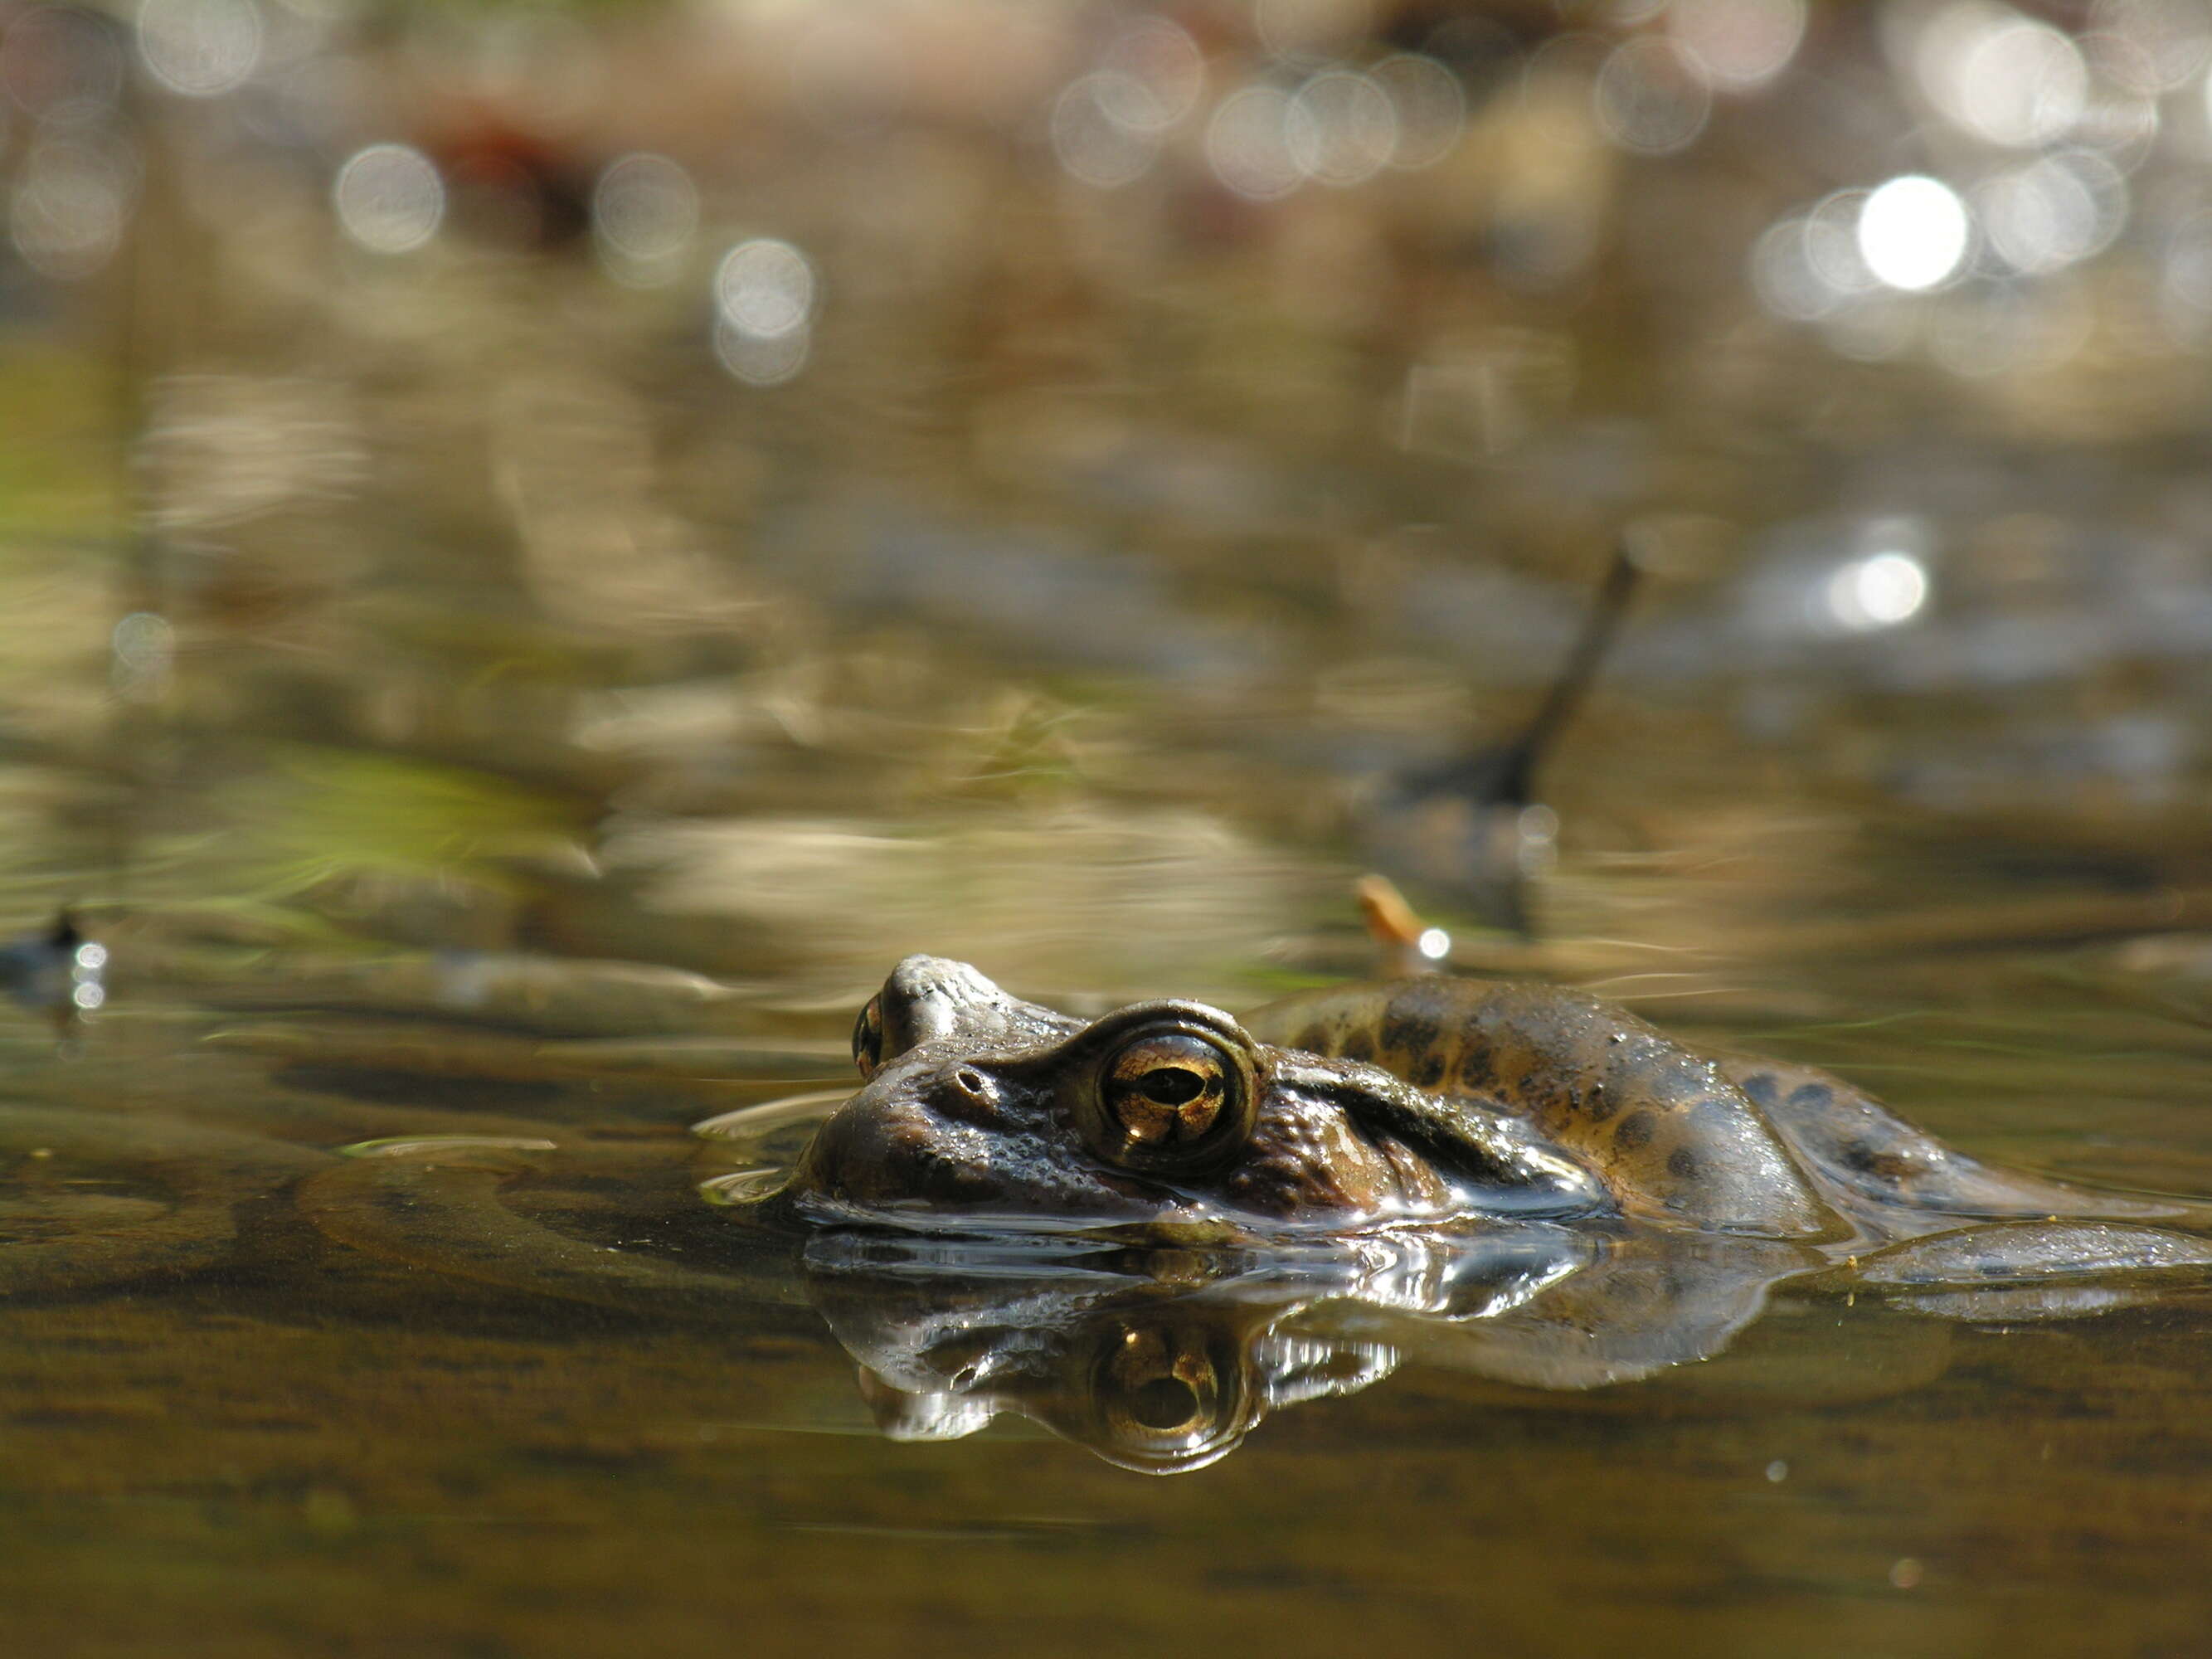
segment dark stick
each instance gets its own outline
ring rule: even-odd
[[[1534,772],[1559,733],[1585,697],[1617,633],[1641,574],[1624,538],[1616,542],[1611,562],[1592,601],[1581,631],[1541,703],[1520,735],[1496,752],[1485,770],[1489,772],[1487,795],[1492,803],[1527,805],[1534,800]]]

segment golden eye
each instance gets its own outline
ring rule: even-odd
[[[855,1063],[863,1079],[870,1078],[881,1062],[883,1037],[879,996],[870,1000],[860,1011],[854,1028],[852,1045]]]
[[[1217,1045],[1196,1036],[1175,1033],[1140,1037],[1116,1053],[1103,1073],[1101,1092],[1108,1114],[1132,1146],[1166,1153],[1198,1146],[1219,1122],[1235,1084],[1230,1063]]]

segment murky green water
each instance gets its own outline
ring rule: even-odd
[[[1898,48],[1823,14],[1774,91],[1657,94],[1628,11],[1577,34],[1510,6],[1442,45],[1464,120],[1417,167],[1413,23],[1330,24],[1295,50],[1188,16],[1210,108],[1359,64],[1401,92],[1401,170],[1354,180],[1359,127],[1314,127],[1304,184],[1263,189],[1270,155],[1115,115],[1116,87],[1076,73],[1123,38],[944,4],[842,80],[775,9],[434,35],[265,6],[269,59],[211,97],[164,93],[147,44],[106,125],[22,79],[0,380],[0,925],[34,942],[65,904],[106,959],[0,1006],[0,1641],[33,1654],[1127,1653],[1174,1648],[1927,1656],[2195,1655],[2212,1630],[2212,1279],[2186,1272],[1946,1297],[1797,1280],[1607,1372],[1499,1323],[1424,1317],[1403,1289],[1437,1264],[1084,1262],[1042,1285],[982,1265],[800,1251],[701,1194],[744,1158],[692,1125],[843,1082],[852,1012],[901,955],[927,950],[1078,1012],[1158,994],[1239,1005],[1370,969],[1350,884],[1380,863],[1453,935],[1456,967],[1591,986],[1697,1042],[1831,1066],[1978,1155],[2075,1179],[2212,1200],[2212,848],[2203,837],[2212,598],[2202,476],[2201,85],[2127,94],[2130,58],[2087,56],[2075,137],[1898,147]],[[2014,152],[2057,155],[2128,228],[2063,259],[1970,191],[1984,241],[2015,258],[1929,289],[1820,290],[1767,234],[1908,168],[1991,177]],[[1600,685],[1538,773],[1546,815],[1473,824],[1407,782],[1509,737],[1537,704],[1623,527],[1646,574]],[[563,240],[562,178],[637,151],[678,167],[696,220]],[[90,131],[132,145],[126,234],[91,261],[36,169]],[[398,141],[459,179],[434,238],[409,245],[405,169],[354,201],[341,167]],[[925,1389],[926,1364],[1040,1332],[1021,1387]],[[470,173],[486,132],[558,82],[526,167]],[[1219,1433],[1190,1473],[1137,1474],[1194,1398]],[[1479,831],[1518,879],[1440,880]],[[1182,48],[1152,34],[1139,80],[1166,98]],[[1190,1399],[1143,1391],[1157,1356],[1185,1358]]]

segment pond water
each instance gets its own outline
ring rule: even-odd
[[[764,1236],[724,1201],[849,1086],[854,1013],[905,953],[949,955],[1070,1012],[1179,995],[1235,1007],[1375,969],[1352,884],[1379,867],[1447,934],[1452,969],[1588,986],[1698,1045],[1828,1066],[1978,1157],[2132,1192],[2212,1200],[2212,561],[2205,470],[2207,31],[2173,8],[2100,3],[2087,31],[2002,8],[1632,6],[1101,8],[1048,18],[959,0],[803,21],[804,7],[418,9],[173,0],[126,27],[98,10],[13,8],[0,27],[10,234],[0,306],[0,1632],[10,1651],[103,1655],[975,1652],[1478,1646],[1486,1654],[2197,1655],[2212,1626],[2212,1274],[2185,1269],[1942,1292],[1708,1263],[1726,1317],[1674,1319],[1700,1267],[1516,1327],[1516,1301],[1566,1270],[1526,1251],[1033,1261]],[[1486,787],[1570,657],[1618,541],[1637,572],[1621,629],[1522,793]],[[1492,1295],[1497,1321],[1425,1317],[1421,1285]],[[1030,1344],[1015,1384],[946,1363]]]

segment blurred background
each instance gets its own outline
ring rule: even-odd
[[[250,1656],[757,1651],[1084,1654],[1267,1640],[1276,1656],[1491,1640],[1495,1652],[2199,1653],[2206,1625],[2204,1326],[2182,1297],[1951,1324],[1807,1292],[1674,1389],[1507,1390],[1444,1360],[1281,1419],[1203,1476],[1152,1483],[1010,1429],[942,1446],[885,1443],[791,1273],[741,1310],[736,1231],[699,1201],[692,1120],[844,1078],[853,1011],[902,953],[939,952],[1071,1010],[1171,994],[1230,1005],[1373,968],[1352,884],[1372,870],[1400,883],[1450,965],[1593,985],[1693,1040],[1832,1066],[1978,1154],[2158,1190],[2212,1194],[2212,6],[2196,0],[1805,1],[981,0],[149,0],[103,6],[0,3],[0,1624],[23,1652]],[[716,1288],[707,1310],[651,1291],[671,1262]]]
[[[1796,1015],[1860,1012],[1840,959],[2003,945],[2106,947],[2097,972],[2185,1000],[2212,971],[2203,718],[2211,686],[2212,9],[2180,0],[1814,7],[1791,0],[1468,5],[1318,0],[1144,6],[968,0],[484,5],[149,0],[138,7],[6,6],[0,279],[0,890],[21,930],[68,901],[150,973],[222,979],[276,959],[647,963],[837,1001],[924,948],[1045,994],[1241,993],[1365,965],[1347,885],[1378,866],[1453,934],[1456,960]],[[1574,647],[1617,542],[1637,578],[1594,690],[1516,788],[1494,775]]]

